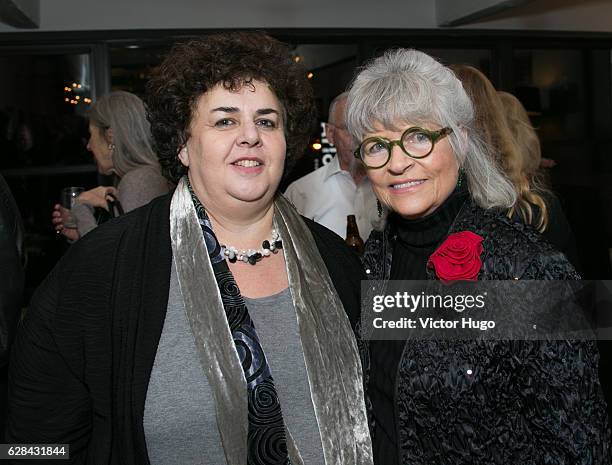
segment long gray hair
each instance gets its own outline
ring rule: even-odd
[[[347,105],[347,129],[358,142],[366,135],[375,131],[374,126],[378,124],[389,130],[402,130],[395,125],[406,122],[419,125],[437,124],[441,127],[450,127],[454,131],[447,137],[460,166],[465,173],[470,194],[477,204],[485,209],[497,207],[510,208],[516,201],[516,195],[512,185],[491,160],[487,152],[488,148],[481,141],[473,126],[474,114],[473,106],[461,83],[450,70],[425,53],[410,49],[394,49],[368,63],[355,78],[350,87]]]
[[[91,123],[103,131],[111,128],[114,147],[112,156],[115,173],[121,177],[131,170],[141,166],[150,166],[159,167],[157,157],[152,147],[152,140],[149,123],[147,119],[144,105],[141,99],[135,95],[124,91],[115,91],[100,97],[91,108],[88,115]]]

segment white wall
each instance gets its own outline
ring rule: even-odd
[[[437,28],[435,0],[202,0],[40,0],[40,31],[155,29],[210,28],[403,28]],[[482,21],[460,27],[464,29],[508,29],[586,31],[612,32],[612,0],[532,0],[525,5],[516,7]],[[0,32],[23,32],[4,24],[0,24]]]
[[[239,0],[206,1],[200,0],[41,0],[40,31],[143,29],[205,28],[364,28],[387,27],[400,28],[435,27],[433,0]],[[0,32],[17,30],[8,26],[0,25]]]

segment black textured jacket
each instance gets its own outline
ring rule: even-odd
[[[518,464],[525,465],[556,464],[610,464],[608,418],[598,378],[598,354],[594,341],[544,341],[410,341],[405,344],[397,371],[394,401],[399,463],[407,465]],[[478,280],[505,280],[510,279],[555,280],[580,279],[578,275],[563,255],[543,240],[533,228],[510,220],[498,212],[482,209],[469,200],[463,206],[448,232],[471,231],[483,237],[482,266]],[[393,243],[388,227],[383,231],[373,231],[367,243],[363,261],[370,279],[389,280],[392,260]],[[369,360],[367,344],[361,343],[366,387],[369,383]],[[427,269],[428,279],[436,279],[435,271]],[[377,411],[370,414],[375,422]],[[470,369],[470,376],[466,376],[466,367]]]
[[[172,258],[169,217],[170,194],[154,200],[149,204],[101,226],[75,243],[36,292],[18,333],[11,356],[9,387],[8,443],[70,443],[70,463],[89,464],[148,464],[143,425],[143,415],[148,384],[166,313],[168,299]],[[353,325],[359,313],[360,280],[365,277],[358,258],[335,233],[305,218],[336,289]]]

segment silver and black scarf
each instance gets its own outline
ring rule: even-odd
[[[356,343],[345,312],[309,230],[293,207],[280,194],[275,201],[274,226],[281,234],[290,288],[296,311],[312,400],[320,432],[326,465],[372,465],[372,453],[365,409],[361,368]],[[170,214],[172,248],[187,315],[196,343],[200,360],[215,398],[217,423],[228,465],[246,465],[248,454],[249,407],[247,383],[223,304],[222,297],[211,262],[202,229],[185,178],[179,182],[172,199]],[[304,464],[289,431],[286,438],[289,457],[293,465]]]

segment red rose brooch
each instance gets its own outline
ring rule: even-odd
[[[477,234],[469,231],[464,231],[451,234],[430,257],[427,266],[434,269],[437,277],[444,282],[459,280],[464,280],[475,281],[482,266],[482,262],[480,257],[483,251],[482,242],[483,238]]]

